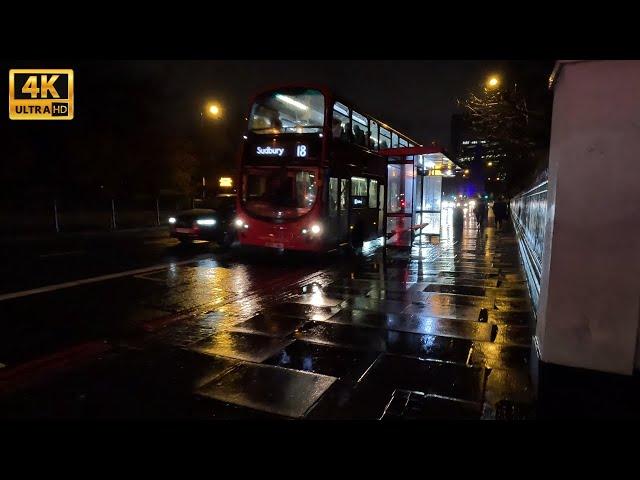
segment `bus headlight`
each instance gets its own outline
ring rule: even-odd
[[[238,218],[234,221],[236,227],[241,228],[244,226],[244,221],[242,219]]]
[[[321,232],[321,228],[320,225],[314,224],[311,228],[311,232],[314,234],[319,234]]]
[[[197,222],[198,225],[205,226],[212,226],[216,224],[216,220],[214,219],[198,219]]]
[[[176,222],[176,218],[174,217],[169,217],[168,222],[171,224],[175,224]]]

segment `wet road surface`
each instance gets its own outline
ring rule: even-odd
[[[385,257],[377,242],[371,242],[360,255],[341,254],[318,257],[304,255],[254,254],[205,246],[190,250],[178,249],[160,235],[156,242],[125,241],[128,247],[102,249],[108,257],[78,274],[74,263],[67,271],[61,262],[37,279],[25,275],[20,288],[33,289],[46,285],[125,272],[121,276],[0,301],[0,400],[0,415],[5,418],[109,418],[390,419],[452,418],[457,419],[501,418],[515,406],[530,416],[534,406],[529,371],[531,308],[512,230],[479,232],[471,219],[457,232],[448,224],[439,240],[407,252],[389,250]],[[100,249],[92,248],[87,258],[100,258]],[[2,292],[20,291],[2,284]]]

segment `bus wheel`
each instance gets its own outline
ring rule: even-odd
[[[225,234],[224,235],[219,243],[220,246],[224,248],[230,248],[234,240],[234,236],[232,232],[225,232]]]

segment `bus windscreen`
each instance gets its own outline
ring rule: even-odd
[[[316,90],[307,89],[302,90],[271,92],[258,98],[252,107],[249,122],[249,131],[260,134],[295,133],[308,133],[321,132],[324,122],[324,97],[322,93]]]

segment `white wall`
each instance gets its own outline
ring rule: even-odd
[[[564,365],[618,373],[632,374],[634,364],[640,368],[640,355],[636,356],[636,347],[640,338],[638,327],[640,320],[640,61],[588,61],[564,64],[555,85],[549,165],[548,207],[537,330],[536,334],[543,361]]]

